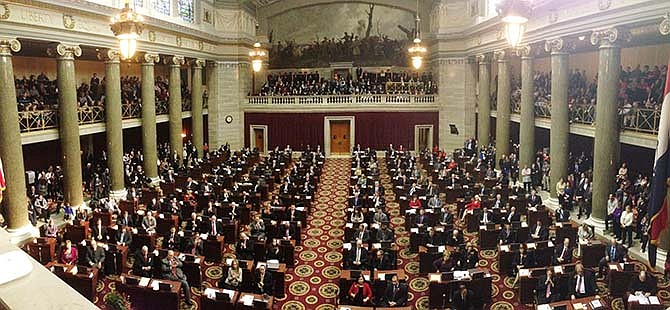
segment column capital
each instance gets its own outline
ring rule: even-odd
[[[185,60],[183,56],[178,56],[176,55],[171,57],[165,58],[165,62],[171,66],[180,66],[185,64]]]
[[[590,39],[591,45],[598,45],[602,48],[607,48],[612,47],[617,45],[623,41],[628,41],[632,38],[630,32],[626,29],[619,27],[613,27],[609,28],[600,30],[594,30],[591,35]]]
[[[496,50],[498,51],[494,51],[494,59],[498,62],[506,62],[509,60],[507,56],[508,56],[506,50]]]
[[[669,35],[670,33],[670,12],[669,12],[665,14],[664,17],[659,26],[659,32],[663,35]]]
[[[528,59],[532,58],[532,54],[533,50],[530,44],[525,44],[527,45],[522,45],[516,48],[515,51],[516,55],[522,58],[523,59]]]
[[[147,52],[145,52],[141,60],[143,64],[147,64],[154,65],[154,64],[159,62],[160,61],[160,57],[157,53]]]
[[[562,38],[555,38],[553,39],[549,39],[545,41],[545,51],[550,53],[553,54],[563,54],[567,53],[567,45],[564,39]]]
[[[205,59],[198,58],[191,61],[191,66],[192,64],[193,68],[197,68],[200,69],[206,66],[207,62]]]
[[[0,38],[0,56],[11,56],[12,52],[16,53],[17,52],[21,50],[21,43],[15,38]]]
[[[490,63],[490,57],[486,54],[478,54],[474,56],[476,61],[481,65],[486,65]]]
[[[109,50],[99,51],[97,54],[97,58],[102,61],[105,61],[105,63],[120,63],[120,56],[121,56],[119,51],[114,49],[107,49]]]
[[[50,56],[55,57],[62,60],[74,60],[74,58],[82,55],[82,51],[81,47],[77,44],[57,43],[57,44],[47,49],[47,54]]]

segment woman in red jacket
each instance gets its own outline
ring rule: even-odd
[[[422,204],[420,200],[418,198],[416,194],[412,196],[412,197],[408,204],[409,208],[414,209],[420,209],[422,208]]]
[[[66,240],[64,249],[61,256],[61,263],[68,265],[75,265],[77,264],[78,256],[78,251],[76,247],[73,247],[70,240]]]
[[[362,306],[370,304],[373,296],[371,288],[369,284],[364,280],[364,276],[362,274],[358,276],[357,282],[353,283],[349,290],[349,295],[352,301],[353,305]]]
[[[475,195],[469,203],[465,205],[466,208],[462,215],[460,221],[464,221],[467,214],[473,214],[475,209],[479,209],[481,206],[481,199],[479,195]]]

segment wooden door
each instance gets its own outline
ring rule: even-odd
[[[264,145],[264,130],[260,128],[254,128],[253,130],[255,147],[257,148],[260,153],[261,153],[265,152]]]
[[[418,143],[419,143],[418,147],[418,151],[422,151],[428,149],[430,149],[429,142],[430,128],[426,127],[420,127],[419,130],[419,136]]]
[[[331,154],[348,154],[350,145],[350,121],[330,121],[330,138]]]

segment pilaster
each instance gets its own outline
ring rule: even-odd
[[[466,57],[454,57],[452,58],[442,58],[437,60],[438,87],[439,139],[439,145],[441,149],[450,150],[461,147],[465,138],[475,136],[475,115],[473,107],[475,106],[475,65],[473,59]],[[452,133],[449,125],[453,125],[458,129],[458,133]]]

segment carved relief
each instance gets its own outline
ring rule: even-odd
[[[52,57],[56,57],[59,59],[74,60],[75,57],[81,56],[82,50],[80,46],[75,44],[75,45],[60,43],[55,46],[56,47],[51,47],[47,49],[47,54]]]
[[[67,29],[74,29],[75,25],[75,21],[73,16],[71,15],[63,14],[62,18],[63,24],[63,26]]]
[[[182,47],[182,38],[179,36],[177,36],[176,39],[176,44],[178,47]]]
[[[0,20],[5,20],[9,18],[11,12],[9,7],[8,4],[2,3],[0,3]]]
[[[148,34],[148,38],[150,42],[155,42],[156,40],[156,33],[153,31],[149,31]]]
[[[198,49],[202,51],[204,48],[204,43],[202,41],[198,41]]]
[[[102,61],[109,62],[119,62],[121,56],[119,51],[114,49],[109,49],[105,51],[99,51],[97,54],[97,58]]]
[[[631,37],[630,33],[622,28],[615,27],[602,30],[597,30],[592,33],[590,39],[591,44],[595,45],[599,45],[605,47],[614,45],[623,41],[630,41]]]
[[[560,38],[554,38],[556,39],[552,39],[545,41],[545,51],[547,52],[554,53],[558,53],[565,52],[565,49],[564,40]]]
[[[148,52],[144,54],[143,59],[142,59],[144,63],[148,63],[153,65],[154,63],[158,63],[160,60],[160,56],[156,53],[152,53]]]
[[[488,64],[490,60],[487,54],[479,54],[475,56],[475,60],[481,65],[483,65]]]
[[[504,50],[497,50],[499,51],[494,51],[494,59],[499,62],[503,62],[508,61],[507,54],[508,53]]]
[[[172,66],[179,66],[184,65],[185,61],[184,57],[175,55],[170,58],[166,59],[166,63],[167,62]]]
[[[659,26],[659,30],[662,35],[666,35],[670,34],[670,13],[666,13],[663,20],[660,24]]]
[[[523,45],[518,47],[515,51],[517,56],[524,58],[528,58],[532,56],[532,49],[530,45],[528,43],[527,45]]]

